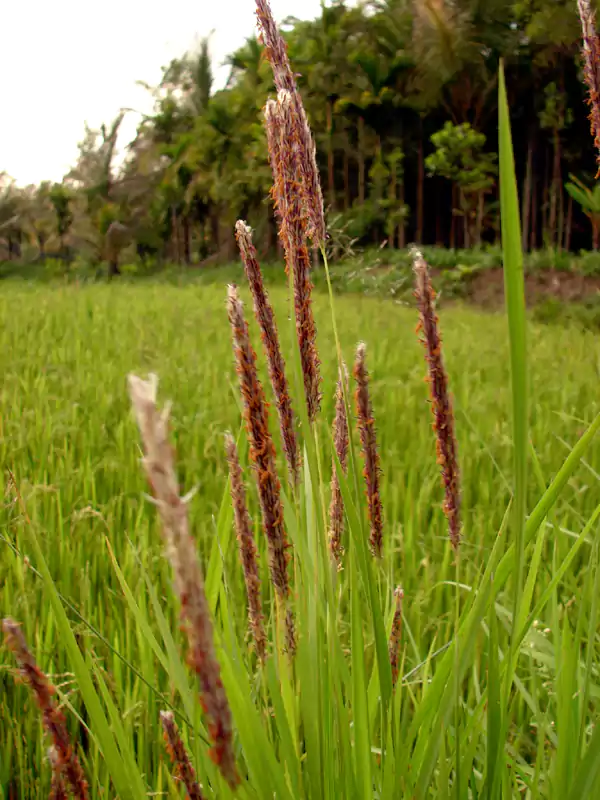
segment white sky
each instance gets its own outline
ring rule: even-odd
[[[226,79],[227,69],[217,69],[225,58],[255,32],[254,0],[125,0],[52,0],[0,0],[0,172],[5,170],[21,185],[46,179],[59,181],[75,160],[78,142],[83,137],[84,121],[95,127],[114,118],[122,106],[148,111],[152,108],[152,98],[135,82],[139,79],[156,86],[160,78],[161,67],[195,46],[199,38],[215,30],[211,45],[218,87]],[[270,0],[277,22],[292,14],[300,18],[314,18],[319,12],[320,0]],[[133,137],[139,117],[130,113],[123,124],[121,141],[125,143]]]

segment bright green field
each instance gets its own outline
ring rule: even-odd
[[[102,641],[69,611],[80,645],[95,659],[117,701],[149,788],[169,792],[158,718],[161,702],[142,679],[172,698],[170,680],[132,616],[110,560],[107,540],[141,609],[150,607],[139,564],[143,564],[161,592],[162,606],[178,638],[168,567],[163,561],[155,509],[142,497],[146,489],[139,462],[139,439],[129,408],[125,376],[131,371],[159,374],[161,403],[170,399],[183,490],[199,487],[191,506],[193,529],[205,560],[213,541],[226,482],[223,433],[239,430],[240,418],[223,287],[171,287],[163,285],[44,288],[9,285],[0,289],[0,614],[20,620],[41,664],[75,708],[82,708],[42,581],[35,573],[28,524],[8,479],[11,470],[59,591],[108,641]],[[339,296],[336,306],[345,359],[351,364],[356,342],[366,340],[382,462],[386,539],[386,585],[402,584],[405,594],[404,676],[452,638],[455,566],[447,540],[421,348],[415,337],[416,311],[382,300]],[[464,529],[460,576],[465,601],[486,564],[509,499],[512,478],[509,369],[505,318],[456,307],[441,312],[446,359],[455,400],[463,487]],[[530,509],[599,409],[600,339],[574,329],[535,327],[530,328],[531,444]],[[520,659],[508,758],[530,781],[539,758],[541,797],[549,797],[556,739],[551,730],[541,747],[535,737],[537,703],[546,722],[563,719],[551,682],[561,644],[553,639],[565,617],[586,638],[593,592],[587,576],[592,547],[586,542],[544,611],[534,642],[536,653]],[[12,655],[3,647],[0,658],[0,796],[18,798],[47,796],[49,773],[37,711],[25,688],[14,688]],[[591,446],[548,519],[533,597],[538,598],[600,501],[600,436]],[[332,411],[336,359],[327,299],[318,295],[316,309],[324,382],[322,444],[328,435]],[[482,628],[467,674],[464,709],[477,709],[486,666],[486,624]],[[245,624],[243,590],[234,547],[223,553],[230,612],[242,632]],[[106,779],[94,746],[89,744],[86,766],[95,797]],[[599,695],[598,663],[594,659],[588,708],[583,711],[582,724],[592,724]],[[286,354],[290,347],[285,290],[273,291]],[[426,669],[410,677],[405,715],[421,692]],[[253,518],[258,522],[256,490],[248,474]],[[140,672],[136,675],[110,651],[107,642]],[[510,584],[497,603],[510,610]],[[323,464],[329,475],[331,450],[323,444]],[[485,738],[485,715],[474,757]]]

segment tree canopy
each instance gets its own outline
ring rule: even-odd
[[[313,21],[286,20],[284,30],[317,145],[332,251],[337,254],[345,241],[403,247],[409,242],[457,247],[492,242],[497,235],[497,184],[494,156],[497,146],[496,99],[498,63],[504,58],[514,131],[516,164],[522,204],[524,246],[576,249],[599,245],[595,225],[591,231],[589,197],[596,197],[594,153],[585,111],[580,52],[581,34],[575,0],[368,0],[352,6],[332,0]],[[159,86],[149,87],[155,108],[140,124],[121,165],[114,164],[115,143],[124,112],[95,131],[86,126],[77,161],[60,185],[17,188],[4,174],[0,183],[0,258],[18,258],[26,241],[44,258],[49,251],[66,258],[78,251],[93,261],[108,261],[117,272],[119,251],[131,246],[140,258],[161,258],[181,263],[233,257],[233,227],[237,217],[249,220],[265,250],[278,246],[269,202],[270,174],[262,125],[262,109],[274,85],[257,38],[251,38],[227,60],[231,73],[224,89],[214,90],[208,36],[197,49],[164,66]]]

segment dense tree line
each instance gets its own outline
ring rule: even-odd
[[[403,247],[410,242],[472,247],[496,239],[498,228],[496,89],[499,58],[505,61],[514,132],[516,163],[522,204],[523,242],[526,248],[588,249],[600,245],[600,191],[595,182],[595,156],[586,117],[580,54],[581,33],[575,0],[368,0],[356,6],[331,1],[314,21],[288,20],[284,27],[317,144],[333,252],[340,253],[349,242]],[[114,167],[115,147],[124,112],[98,131],[86,127],[77,162],[61,184],[18,189],[5,177],[0,183],[0,236],[5,258],[18,257],[23,240],[35,243],[42,259],[49,250],[66,258],[76,252],[93,261],[107,261],[115,273],[123,246],[135,248],[140,259],[161,257],[181,263],[233,257],[233,225],[238,217],[248,218],[265,250],[278,247],[269,202],[270,177],[261,111],[272,88],[272,76],[257,39],[251,38],[229,58],[230,76],[225,89],[213,91],[209,41],[165,67],[158,87],[147,87],[154,97],[154,112],[142,120],[122,166]]]

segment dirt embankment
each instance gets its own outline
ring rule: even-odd
[[[525,289],[527,305],[533,305],[545,299],[552,297],[565,302],[579,302],[600,292],[600,277],[548,270],[525,274]],[[483,271],[473,276],[469,283],[467,292],[470,300],[476,304],[486,307],[496,307],[502,304],[504,300],[504,277],[501,267]]]

